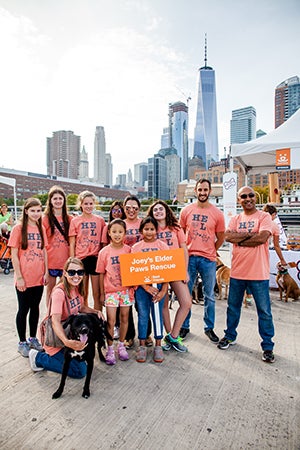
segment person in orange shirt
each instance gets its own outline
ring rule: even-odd
[[[70,256],[79,258],[83,263],[85,271],[84,281],[85,293],[85,305],[88,306],[88,295],[89,279],[91,279],[92,291],[94,302],[94,309],[101,310],[103,305],[100,304],[100,296],[99,275],[96,271],[96,267],[98,254],[101,248],[101,243],[102,233],[105,226],[105,220],[100,216],[93,214],[96,198],[92,192],[88,191],[83,191],[78,195],[77,208],[81,210],[82,214],[72,219],[69,230]]]
[[[46,304],[48,305],[51,292],[56,283],[57,277],[61,278],[63,273],[63,268],[65,263],[69,256],[69,239],[68,235],[69,231],[69,225],[72,217],[67,214],[66,196],[64,190],[59,186],[53,186],[49,191],[44,215],[42,221],[45,228],[48,242],[47,251],[48,258],[49,280],[47,287]]]
[[[271,235],[272,221],[270,214],[256,209],[256,197],[255,193],[251,187],[245,186],[238,191],[238,201],[243,208],[243,212],[233,217],[230,221],[227,229],[225,233],[225,240],[233,245],[230,282],[227,311],[227,326],[224,337],[219,341],[218,348],[223,350],[236,343],[237,332],[245,290],[249,287],[253,296],[256,306],[258,317],[258,323],[259,333],[262,339],[261,346],[263,351],[262,360],[268,363],[273,363],[275,359],[273,352],[274,344],[272,340],[274,333],[274,328],[269,291],[269,280],[270,274],[269,251],[268,240]]]
[[[28,198],[24,204],[21,221],[13,227],[9,240],[8,245],[11,249],[11,253],[14,270],[14,277],[18,303],[18,310],[16,318],[17,329],[19,337],[18,351],[23,357],[28,357],[30,348],[41,352],[43,349],[36,336],[39,317],[39,305],[42,297],[44,286],[48,281],[48,273],[47,254],[46,250],[47,244],[47,239],[45,230],[42,224],[42,206],[40,201],[35,198]],[[29,320],[30,336],[26,341],[26,321],[29,312]]]
[[[180,225],[186,233],[187,245],[189,257],[188,270],[190,279],[188,285],[191,294],[198,272],[200,275],[203,283],[204,301],[204,332],[211,342],[215,344],[219,342],[219,337],[214,333],[215,315],[215,300],[214,289],[216,281],[216,263],[217,251],[223,243],[224,239],[225,225],[224,215],[218,208],[209,202],[209,198],[211,191],[211,182],[206,179],[201,179],[197,181],[195,188],[195,193],[198,201],[187,206],[181,211],[180,218]],[[189,331],[191,312],[190,311],[181,328],[180,336],[184,338]]]

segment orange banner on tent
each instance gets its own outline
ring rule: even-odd
[[[290,148],[282,148],[284,149],[280,149],[276,150],[276,170],[289,170],[291,165]]]
[[[132,286],[144,284],[162,283],[179,280],[186,280],[186,264],[184,254],[184,250],[181,248],[175,250],[143,252],[124,254],[120,255],[120,265],[122,284],[124,286]]]

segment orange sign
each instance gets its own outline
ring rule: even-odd
[[[120,264],[122,283],[123,286],[131,286],[144,284],[161,283],[186,279],[186,264],[184,254],[184,250],[182,248],[174,250],[143,252],[124,254],[120,255]]]
[[[276,170],[289,170],[291,165],[290,152],[290,148],[284,148],[282,149],[276,150]]]

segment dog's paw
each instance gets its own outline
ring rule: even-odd
[[[53,392],[52,399],[56,399],[60,397],[62,394],[63,393],[59,390],[57,390],[54,394]]]
[[[82,397],[86,399],[88,399],[90,396],[90,391],[88,390],[84,390],[82,394]]]

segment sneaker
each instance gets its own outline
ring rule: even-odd
[[[111,346],[112,347],[108,347],[107,353],[105,359],[106,364],[108,365],[112,365],[116,364],[115,352],[114,351],[113,347]]]
[[[113,339],[116,340],[120,339],[119,338],[119,327],[116,327],[115,325],[114,330]]]
[[[236,344],[236,340],[230,340],[225,337],[223,337],[216,346],[220,349],[227,349],[230,345],[234,345]]]
[[[172,347],[171,343],[168,342],[166,338],[168,336],[166,336],[163,341],[163,343],[162,347],[163,351],[170,351]]]
[[[27,339],[27,343],[28,343],[30,349],[34,349],[40,352],[43,351],[43,348],[41,344],[37,338],[35,337],[31,337]]]
[[[127,349],[131,349],[133,347],[134,343],[133,339],[128,339],[130,340],[126,340],[125,339],[124,344],[126,348]]]
[[[179,335],[183,341],[185,339],[190,330],[187,328],[181,328],[179,334]]]
[[[34,349],[30,349],[29,354],[29,360],[30,366],[32,370],[33,371],[35,372],[42,371],[45,369],[42,367],[38,367],[36,364],[36,356],[39,352],[39,351]]]
[[[274,354],[272,350],[266,350],[263,352],[262,359],[263,361],[269,363],[274,363],[275,361],[275,359]]]
[[[164,357],[163,353],[162,348],[161,346],[155,346],[154,349],[153,358],[154,362],[161,363],[164,361]]]
[[[153,340],[151,336],[148,336],[146,340],[145,341],[145,345],[148,347],[152,347],[153,345]]]
[[[167,336],[166,334],[165,340],[167,343],[177,351],[180,352],[187,352],[188,350],[188,348],[182,344],[182,339],[179,335],[177,338],[173,338],[170,333]]]
[[[119,343],[118,348],[118,355],[120,360],[125,361],[129,359],[129,356],[124,344],[125,343]]]
[[[22,341],[24,342],[19,342],[18,347],[18,352],[24,357],[29,357],[29,351],[30,349],[28,344],[27,341]]]
[[[206,336],[210,339],[210,341],[216,344],[220,341],[219,340],[218,336],[214,333],[213,329],[208,329],[209,330],[205,330],[204,334],[205,332]]]
[[[140,346],[137,352],[136,357],[136,361],[142,363],[146,362],[147,356],[147,348],[144,346]]]

